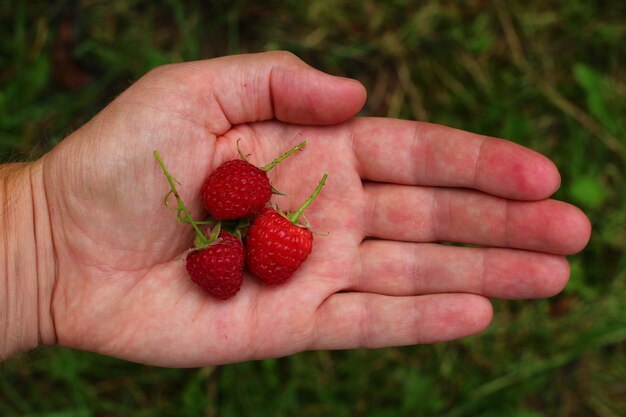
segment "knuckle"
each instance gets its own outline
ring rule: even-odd
[[[299,63],[303,61],[297,56],[293,53],[289,51],[283,50],[272,51],[266,52],[266,54],[275,60],[284,62],[289,63]]]

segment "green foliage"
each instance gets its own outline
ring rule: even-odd
[[[584,91],[586,100],[586,106],[592,116],[605,125],[611,131],[616,133],[619,129],[619,120],[616,113],[620,109],[609,105],[613,94],[610,84],[610,80],[605,79],[591,68],[583,64],[576,64],[573,69],[574,77]],[[616,109],[615,113],[611,110]]]
[[[154,368],[60,348],[43,348],[0,367],[0,416],[322,416],[626,416],[626,152],[626,84],[623,67],[626,58],[626,2],[479,0],[464,2],[430,0],[421,2],[356,0],[280,1],[123,0],[111,2],[14,1],[0,0],[0,155],[3,161],[36,158],[83,124],[142,74],[161,64],[260,50],[288,49],[322,70],[362,80],[370,93],[363,114],[427,120],[489,135],[508,138],[546,154],[561,169],[562,186],[555,197],[580,205],[589,216],[595,230],[589,248],[572,259],[572,278],[564,293],[547,301],[495,301],[495,322],[484,334],[452,343],[371,351],[311,352],[280,359],[198,369],[174,370]]]
[[[598,178],[590,177],[585,176],[575,179],[570,186],[570,195],[575,202],[586,208],[594,209],[600,207],[606,200],[608,196],[607,191],[605,187]]]

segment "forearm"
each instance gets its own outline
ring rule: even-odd
[[[50,312],[50,303],[54,282],[54,262],[48,212],[43,185],[43,159],[32,163],[8,164],[0,166],[0,356],[0,360],[4,360],[16,353],[32,349],[43,343],[51,343],[55,341],[53,321]]]

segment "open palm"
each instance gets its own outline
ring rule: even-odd
[[[168,366],[193,366],[281,356],[304,350],[401,345],[449,340],[478,332],[490,323],[492,311],[487,297],[530,298],[553,295],[565,285],[569,271],[563,255],[581,250],[590,232],[587,220],[576,208],[547,198],[558,186],[558,172],[546,158],[517,145],[435,125],[387,119],[353,118],[366,99],[362,87],[356,82],[319,73],[287,53],[268,53],[163,67],[148,74],[45,157],[44,174],[56,262],[56,277],[52,308],[58,343],[140,362]],[[307,217],[317,232],[313,252],[301,269],[285,285],[266,286],[248,275],[240,292],[227,302],[211,298],[189,280],[181,256],[193,243],[191,227],[177,223],[175,214],[163,204],[169,186],[151,152],[157,149],[180,184],[177,189],[197,220],[203,216],[198,192],[206,176],[224,161],[237,158],[237,139],[254,164],[261,166],[299,142],[308,141],[307,147],[269,172],[274,185],[289,196],[273,198],[281,208],[294,209],[309,195],[324,172],[330,173],[326,187],[307,211]],[[442,241],[474,244],[480,247],[463,247],[433,243]]]

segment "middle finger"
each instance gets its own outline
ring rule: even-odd
[[[588,226],[578,208],[553,199],[534,202],[509,200],[466,189],[409,186],[374,183],[365,183],[364,225],[366,236],[389,240],[419,242],[447,241],[470,244],[524,249],[565,255],[578,252],[586,244],[579,239]]]

